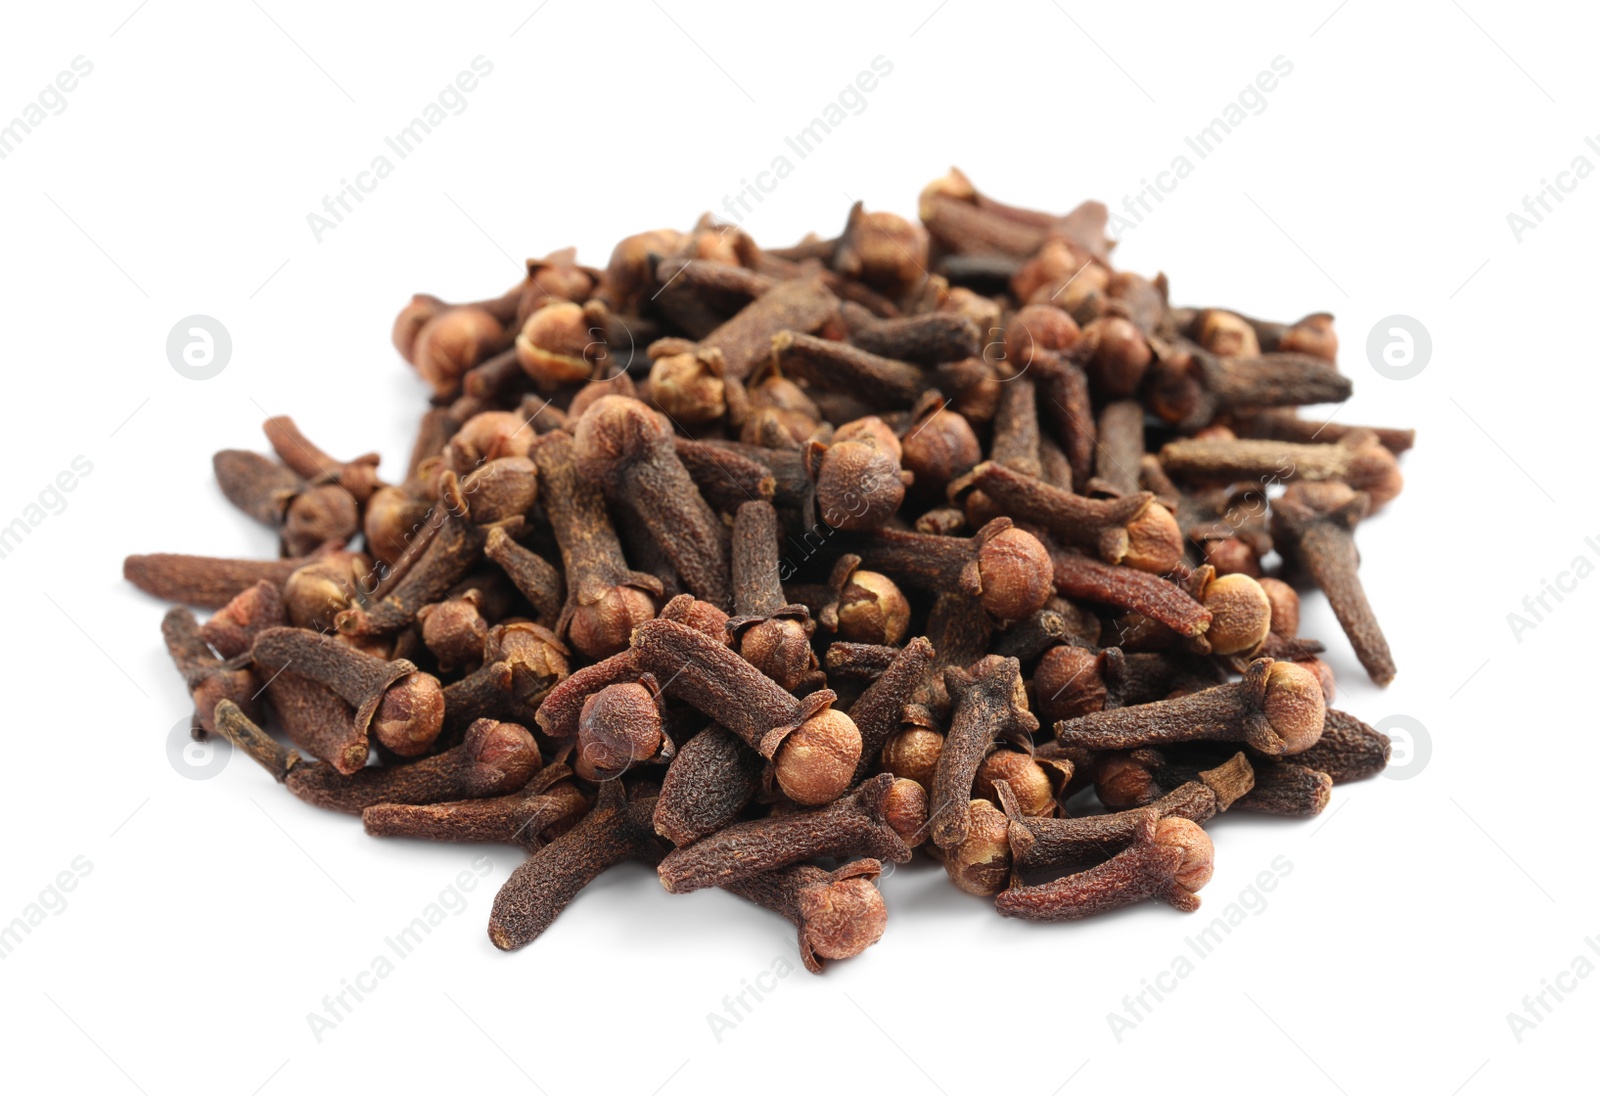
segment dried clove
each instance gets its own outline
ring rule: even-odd
[[[824,807],[737,823],[667,855],[657,872],[669,893],[684,893],[710,886],[724,886],[737,880],[820,857],[869,857],[904,864],[912,853],[884,816],[885,800],[895,778],[885,773],[862,783],[855,792]]]

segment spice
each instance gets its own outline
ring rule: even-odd
[[[885,800],[895,779],[884,773],[861,784],[854,793],[821,808],[737,823],[667,855],[658,870],[664,886],[671,893],[684,893],[710,886],[722,886],[739,879],[819,857],[870,857],[902,864],[910,859],[912,853],[885,818]]]
[[[1102,865],[1039,886],[1014,885],[996,896],[996,907],[1001,915],[1039,921],[1075,920],[1150,899],[1162,900],[1180,911],[1191,912],[1200,906],[1196,893],[1212,877],[1214,852],[1211,840],[1199,826],[1183,818],[1170,817],[1158,819],[1153,813],[1145,817],[1138,839]]]
[[[955,707],[931,787],[932,840],[946,850],[966,839],[969,819],[966,807],[983,758],[997,741],[1009,741],[1025,750],[1031,750],[1032,734],[1038,727],[1038,720],[1028,711],[1018,661],[989,655],[966,672],[953,667],[945,671],[945,680]]]
[[[443,727],[444,699],[438,680],[405,660],[384,661],[312,632],[296,628],[270,628],[256,637],[251,656],[265,665],[289,667],[305,678],[323,684],[356,708],[356,723],[388,748],[407,758],[425,754]]]
[[[837,696],[825,688],[798,700],[729,649],[689,627],[661,619],[636,628],[632,648],[639,665],[665,683],[664,689],[730,730],[772,763],[772,775],[784,792],[797,803],[813,806],[831,802],[848,788],[861,752],[861,736],[847,715],[829,707]]]
[[[391,337],[430,395],[401,477],[383,478],[376,453],[335,458],[284,415],[263,425],[274,457],[232,448],[214,457],[219,484],[236,507],[278,532],[283,559],[259,562],[165,555],[127,557],[123,573],[139,587],[217,613],[205,624],[176,609],[162,627],[201,726],[213,725],[306,801],[361,816],[370,835],[514,843],[530,854],[495,899],[489,935],[504,950],[533,941],[598,873],[629,858],[653,865],[669,892],[721,886],[792,921],[807,969],[860,954],[884,932],[883,866],[925,851],[959,891],[993,899],[1000,914],[1050,922],[1154,899],[1191,911],[1211,871],[1213,846],[1199,825],[1230,809],[1301,818],[1326,810],[1338,785],[1382,771],[1391,743],[1351,714],[1326,708],[1336,689],[1319,637],[1301,635],[1300,580],[1320,585],[1374,681],[1395,668],[1358,578],[1353,526],[1398,493],[1411,431],[1332,424],[1297,408],[1349,397],[1331,315],[1265,321],[1225,308],[1172,306],[1169,280],[1114,268],[1106,207],[1089,201],[1064,214],[1011,207],[954,170],[920,195],[920,222],[853,204],[839,234],[775,250],[712,218],[624,237],[601,270],[581,265],[571,248],[532,261],[506,293],[462,304],[419,293],[395,317]]]
[[[1271,757],[1297,753],[1313,746],[1322,733],[1326,709],[1320,684],[1312,673],[1295,663],[1260,659],[1251,664],[1243,679],[1179,698],[1085,715],[1056,724],[1056,740],[1064,745],[1101,749],[1123,749],[1177,742],[1212,740],[1243,742]]]
[[[1354,544],[1353,529],[1368,512],[1369,496],[1338,482],[1324,484],[1298,483],[1287,489],[1274,508],[1274,531],[1282,543],[1286,554],[1306,570],[1325,594],[1364,668],[1377,685],[1388,685],[1396,673],[1393,657],[1358,576],[1359,554]]]
[[[578,422],[573,442],[580,472],[597,478],[611,497],[627,502],[651,531],[692,594],[720,606],[731,599],[724,529],[698,492],[674,450],[670,424],[637,401],[609,395],[594,403]]]
[[[740,506],[734,521],[732,539],[733,618],[727,624],[742,656],[786,690],[794,691],[805,683],[820,685],[826,680],[816,673],[818,662],[809,640],[815,627],[805,606],[787,603],[781,582],[778,515],[771,503],[753,500]]]
[[[996,518],[968,539],[883,530],[850,542],[852,547],[866,565],[894,576],[917,588],[939,591],[957,590],[978,601],[989,614],[1000,620],[1019,620],[1041,609],[1050,592],[1050,563],[1048,555],[1035,536],[1014,527],[1008,518]]]
[[[863,858],[830,873],[806,863],[726,883],[727,891],[788,918],[799,929],[799,948],[806,970],[820,974],[825,959],[854,958],[881,938],[887,918],[884,902],[875,884],[883,866],[878,860]]]
[[[526,945],[541,935],[585,886],[605,870],[628,859],[659,860],[662,848],[650,824],[656,797],[643,795],[630,800],[625,794],[621,780],[603,784],[593,809],[575,826],[540,849],[514,871],[495,898],[487,933],[497,948],[510,951]]]

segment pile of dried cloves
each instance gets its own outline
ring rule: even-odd
[[[381,480],[376,455],[334,459],[282,417],[265,423],[274,459],[247,450],[217,453],[214,470],[228,500],[281,533],[282,558],[264,562],[169,555],[129,556],[124,572],[141,590],[217,613],[205,624],[174,608],[162,632],[195,701],[195,735],[221,734],[308,803],[359,815],[371,835],[520,844],[529,854],[495,899],[488,933],[503,950],[529,944],[600,871],[630,858],[650,863],[673,894],[716,885],[794,921],[808,969],[867,949],[886,926],[877,876],[921,849],[1006,916],[1054,922],[1154,899],[1191,911],[1212,872],[1213,846],[1200,824],[1226,809],[1310,817],[1327,806],[1332,785],[1376,774],[1390,754],[1386,737],[1328,704],[1335,687],[1319,641],[1298,636],[1299,589],[1321,588],[1371,679],[1387,684],[1395,667],[1357,573],[1356,524],[1398,493],[1411,431],[1322,424],[1297,408],[1349,398],[1328,314],[1282,324],[1168,303],[1167,282],[1112,268],[1105,207],[1089,202],[1062,216],[1000,204],[953,171],[920,195],[920,223],[855,206],[839,236],[768,251],[731,224],[646,232],[621,241],[604,270],[580,266],[570,249],[537,261],[504,297],[462,305],[419,294],[397,316],[392,339],[433,392],[403,481]]]

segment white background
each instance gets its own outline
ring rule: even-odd
[[[1053,2],[770,5],[516,3],[342,7],[289,0],[11,6],[0,39],[0,120],[13,116],[79,54],[94,71],[0,166],[7,444],[0,524],[11,521],[79,454],[94,470],[1,566],[7,690],[0,923],[20,914],[79,855],[93,865],[67,902],[0,964],[0,1042],[8,1089],[109,1092],[466,1091],[566,1094],[883,1088],[899,1092],[1501,1092],[1579,1088],[1600,1003],[1600,977],[1589,977],[1519,1042],[1506,1019],[1600,935],[1590,843],[1596,581],[1586,579],[1518,642],[1506,616],[1593,548],[1594,247],[1600,179],[1586,178],[1520,243],[1505,218],[1600,136],[1593,24],[1575,4],[1461,2],[1186,5]],[[911,215],[919,188],[954,162],[998,198],[1061,211],[1092,195],[1119,206],[1281,54],[1294,71],[1117,249],[1119,266],[1171,276],[1174,299],[1281,318],[1334,310],[1355,395],[1341,419],[1418,427],[1405,495],[1360,531],[1365,580],[1401,666],[1388,691],[1367,684],[1320,598],[1309,601],[1302,631],[1328,639],[1346,707],[1370,722],[1406,715],[1426,727],[1432,753],[1401,743],[1408,778],[1341,787],[1324,817],[1306,823],[1231,815],[1214,823],[1218,869],[1196,916],[1154,906],[1063,927],[1005,922],[923,860],[885,880],[891,926],[880,945],[818,978],[797,970],[719,1042],[706,1017],[795,946],[788,923],[717,892],[670,898],[636,865],[603,876],[534,947],[503,956],[483,932],[492,895],[521,853],[494,846],[492,870],[454,915],[320,1043],[307,1024],[480,850],[370,841],[355,821],[300,805],[238,756],[212,780],[185,779],[165,748],[188,700],[158,641],[162,606],[121,582],[122,555],[157,550],[269,557],[274,537],[226,506],[209,477],[212,450],[263,446],[261,419],[285,412],[338,455],[378,449],[397,476],[426,394],[387,343],[391,316],[413,290],[464,300],[509,287],[523,258],[573,243],[595,264],[624,233],[691,222],[755,176],[878,54],[894,71],[744,222],[770,245],[838,228],[852,199]],[[454,115],[319,244],[305,219],[479,54],[495,67]],[[1120,1042],[1106,1021],[1280,855],[1293,870],[1249,919]],[[235,347],[221,376],[195,383],[170,368],[163,346],[175,321],[198,312],[221,319]],[[1416,317],[1432,332],[1433,359],[1415,380],[1386,380],[1366,360],[1367,331],[1392,313]]]

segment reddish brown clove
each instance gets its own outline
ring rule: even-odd
[[[1186,913],[1199,908],[1197,892],[1212,877],[1213,851],[1211,840],[1200,827],[1186,819],[1171,817],[1158,820],[1153,814],[1146,816],[1139,839],[1100,866],[1044,884],[1033,886],[1015,884],[996,896],[996,908],[1003,916],[1039,921],[1054,921],[1078,919],[1151,899],[1161,900]]]
[[[848,959],[860,954],[880,939],[886,925],[886,908],[875,883],[883,868],[879,861],[869,858],[853,862],[831,873],[806,863],[733,881],[723,886],[729,892],[782,915],[798,927],[801,958],[808,972],[821,973],[825,960]]]

